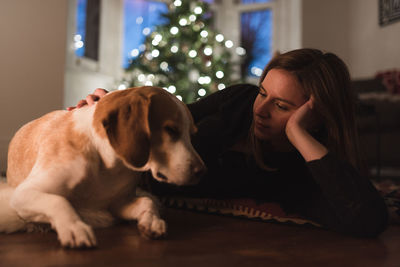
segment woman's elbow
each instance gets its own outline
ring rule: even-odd
[[[386,206],[382,207],[373,209],[369,208],[364,209],[362,212],[354,214],[352,220],[345,225],[343,230],[348,234],[359,237],[368,238],[375,238],[384,231],[385,231],[388,225],[388,212]]]

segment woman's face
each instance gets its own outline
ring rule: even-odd
[[[271,69],[267,74],[260,87],[260,91],[253,105],[254,121],[254,135],[261,140],[278,141],[286,140],[285,128],[288,120],[295,111],[306,102],[307,98],[303,94],[304,90],[298,82],[294,75],[285,70],[279,69]]]

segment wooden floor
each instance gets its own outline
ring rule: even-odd
[[[0,267],[14,266],[138,266],[142,267],[151,266],[172,266],[176,267],[185,266],[203,266],[207,267],[218,266],[358,266],[366,267],[371,266],[400,266],[400,226],[392,226],[377,239],[360,239],[348,237],[320,229],[307,227],[282,225],[187,211],[168,209],[164,215],[169,225],[169,234],[166,240],[146,240],[139,235],[135,224],[125,224],[106,229],[97,229],[96,233],[99,245],[97,249],[79,250],[63,250],[58,243],[54,232],[46,233],[20,233],[8,235],[0,234]]]

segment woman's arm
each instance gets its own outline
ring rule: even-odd
[[[388,222],[388,214],[386,205],[383,199],[379,193],[368,178],[363,176],[349,163],[340,159],[335,154],[329,153],[322,158],[306,163],[308,169],[312,178],[313,188],[305,198],[307,201],[296,203],[300,212],[310,218],[320,223],[327,228],[348,234],[363,237],[375,237],[386,229]]]
[[[329,153],[327,148],[312,136],[308,130],[318,125],[313,112],[313,99],[311,98],[292,115],[288,121],[286,127],[286,133],[290,141],[293,145],[300,153],[305,160],[307,166],[312,178],[313,189],[305,202],[299,201],[298,209],[305,215],[319,222],[328,228],[341,232],[364,237],[373,237],[379,234],[386,228],[388,221],[388,216],[386,206],[382,197],[381,197],[368,178],[361,175],[350,163],[343,159],[339,159],[336,155]]]
[[[286,134],[289,140],[292,144],[300,153],[307,162],[314,160],[320,159],[328,153],[328,149],[322,144],[313,137],[309,132],[309,128],[314,126],[318,124],[313,113],[313,98],[310,98],[305,104],[297,109],[295,113],[291,116],[286,125]]]

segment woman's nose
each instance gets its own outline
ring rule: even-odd
[[[256,112],[257,115],[266,118],[270,118],[271,114],[270,113],[270,105],[269,101],[265,100],[257,107]]]

